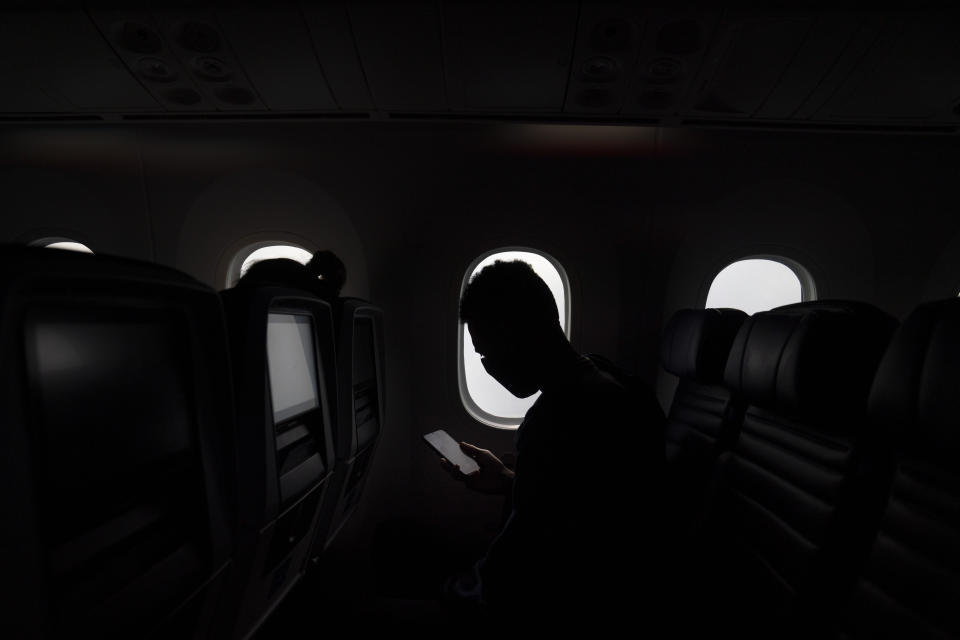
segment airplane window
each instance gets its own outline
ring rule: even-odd
[[[729,265],[719,272],[712,282],[705,305],[706,308],[736,308],[750,314],[805,300],[814,299],[812,280],[807,273],[798,274],[796,269],[780,261],[760,258],[754,258],[737,261]],[[806,296],[804,290],[801,275],[808,283]]]
[[[526,412],[539,396],[539,392],[528,398],[520,399],[512,395],[486,372],[481,363],[481,359],[474,349],[469,329],[460,323],[459,369],[459,387],[462,402],[470,415],[479,421],[490,426],[510,429],[518,427]],[[508,248],[486,253],[473,262],[465,275],[461,289],[461,296],[471,278],[484,267],[498,260],[509,261],[518,259],[528,262],[549,287],[557,303],[561,325],[569,338],[570,332],[570,306],[569,283],[565,273],[557,261],[548,255],[532,249]]]
[[[312,253],[298,246],[287,244],[275,244],[271,245],[261,246],[253,251],[242,261],[239,273],[236,277],[236,280],[243,276],[250,267],[257,262],[264,260],[280,258],[285,258],[294,260],[302,264],[306,264],[312,256]]]
[[[31,244],[34,246],[41,246],[46,248],[67,250],[91,254],[94,252],[88,247],[81,243],[65,239],[44,239]]]

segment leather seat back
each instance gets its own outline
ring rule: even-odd
[[[731,345],[747,315],[737,309],[685,309],[675,313],[667,324],[661,343],[661,363],[664,369],[678,377],[679,381],[667,418],[665,435],[666,447],[669,524],[684,530],[699,509],[700,501],[720,452],[734,441],[739,420],[739,405],[722,382],[724,369]]]
[[[5,247],[0,250],[0,361],[4,372],[0,386],[0,504],[6,521],[0,528],[0,594],[5,606],[0,626],[1,637],[205,637],[232,556],[236,484],[231,375],[222,310],[215,291],[179,271],[146,262],[38,248]]]
[[[238,638],[254,632],[303,575],[318,528],[322,503],[330,499],[335,460],[333,438],[336,428],[333,416],[336,391],[334,329],[330,306],[309,291],[271,284],[246,284],[221,292],[229,334],[236,392],[238,464],[240,472],[236,561],[229,592],[222,599],[218,624]]]
[[[336,327],[336,362],[338,386],[336,406],[336,419],[337,431],[335,436],[336,464],[331,490],[333,498],[322,505],[319,530],[321,534],[313,544],[312,557],[317,560],[343,529],[360,504],[364,489],[372,468],[374,456],[385,422],[385,359],[383,313],[381,309],[370,302],[357,298],[338,298],[334,304]]]
[[[891,316],[867,304],[842,301],[817,301],[786,306],[752,316],[741,327],[728,358],[724,378],[731,390],[742,395],[746,404],[739,436],[731,451],[722,455],[718,467],[718,484],[705,534],[724,554],[723,564],[735,579],[726,585],[726,596],[749,604],[749,620],[762,625],[762,620],[793,614],[800,600],[831,580],[822,563],[839,539],[845,505],[851,498],[851,486],[858,464],[858,442],[865,426],[866,400],[873,375],[897,323]]]
[[[952,299],[920,306],[909,316],[897,333],[878,370],[869,399],[870,420],[891,446],[891,472],[878,527],[842,624],[844,631],[855,637],[889,637],[934,638],[960,637],[960,428],[960,300]]]

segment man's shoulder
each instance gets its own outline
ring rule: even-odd
[[[636,375],[631,374],[602,358],[595,356],[588,356],[592,369],[584,378],[585,395],[599,411],[622,412],[642,416],[646,419],[662,419],[663,413],[652,387]]]
[[[544,399],[549,401],[551,405],[560,406],[580,403],[596,395],[617,395],[629,393],[627,389],[617,378],[602,370],[589,357],[581,356],[578,360],[575,368],[562,385],[556,386],[544,393]]]
[[[566,384],[544,393],[527,415],[527,423],[538,424],[544,422],[551,424],[550,432],[555,435],[570,433],[581,433],[581,427],[599,422],[613,426],[618,423],[659,422],[663,421],[663,414],[652,388],[634,376],[622,375],[601,366],[590,357],[582,356],[578,362],[576,372],[567,379]],[[563,425],[570,425],[569,429]]]
[[[581,386],[588,393],[612,399],[623,398],[627,398],[631,392],[622,379],[617,378],[611,373],[601,369],[591,362],[589,368],[584,374],[581,379]]]
[[[583,388],[595,393],[619,397],[629,397],[638,392],[652,391],[652,389],[636,376],[629,373],[606,360],[594,355],[582,357],[587,362],[584,366],[581,381]]]
[[[551,394],[550,403],[556,411],[575,412],[579,409],[594,411],[601,409],[620,408],[632,404],[636,393],[645,391],[645,386],[641,383],[625,379],[614,372],[601,367],[591,358],[584,356],[578,362],[576,374],[569,379],[568,383]]]

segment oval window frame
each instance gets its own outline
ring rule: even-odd
[[[567,339],[571,337],[572,311],[571,286],[569,276],[559,260],[544,251],[529,246],[505,246],[486,251],[470,262],[461,281],[457,303],[457,308],[465,290],[478,265],[493,255],[510,252],[525,252],[534,254],[546,259],[559,275],[564,293],[564,309],[559,311],[564,322],[563,328]],[[518,419],[492,414],[480,407],[471,396],[467,387],[464,353],[465,323],[460,322],[458,314],[457,343],[456,350],[457,362],[458,390],[462,406],[473,419],[487,426],[501,430],[516,430],[522,421],[522,417]]]
[[[228,264],[227,271],[226,288],[231,288],[235,286],[241,277],[241,271],[244,263],[252,254],[261,249],[273,246],[287,246],[302,250],[311,254],[314,252],[295,242],[283,240],[264,240],[248,244],[234,253]]]
[[[73,251],[77,253],[83,253],[92,255],[96,254],[87,243],[65,236],[47,236],[28,242],[28,246],[47,248],[54,244],[61,243],[71,243],[83,247],[83,250],[79,249],[67,249],[60,247],[55,247],[55,249]]]
[[[809,269],[797,260],[784,256],[776,254],[760,253],[762,254],[751,254],[726,261],[721,268],[715,270],[702,290],[698,304],[698,308],[705,308],[709,293],[717,277],[727,268],[737,263],[748,260],[766,260],[779,263],[790,269],[797,278],[800,284],[801,294],[801,302],[813,301],[818,299],[818,291],[816,282]]]

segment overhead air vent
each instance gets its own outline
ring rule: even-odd
[[[590,41],[591,48],[598,52],[609,53],[623,52],[630,44],[630,22],[622,18],[611,18],[597,24],[593,31]]]
[[[638,15],[610,16],[611,6],[581,3],[578,27],[572,66],[564,107],[564,112],[614,115],[619,112],[627,97],[640,40],[637,35],[643,31],[642,22],[637,23]]]
[[[691,87],[707,53],[706,35],[713,32],[722,12],[715,10],[664,9],[651,12],[644,33],[649,35],[643,39],[635,65],[631,88],[631,98],[626,101],[621,110],[621,114],[656,114],[661,117],[665,112],[679,112],[685,110],[691,91]]]
[[[685,20],[666,24],[661,28],[656,40],[656,48],[659,52],[672,55],[689,55],[699,50],[702,45],[702,38],[700,24],[695,20]]]
[[[162,50],[163,44],[160,35],[152,28],[142,23],[133,21],[125,21],[119,25],[117,39],[122,47],[134,53],[149,54],[155,54]]]
[[[170,48],[170,40],[148,12],[137,10],[103,10],[90,10],[89,16],[107,39],[132,75],[139,79],[142,86],[156,101],[156,106],[170,111],[199,110],[206,106],[188,74]]]
[[[595,56],[586,60],[581,67],[581,75],[584,80],[590,82],[610,82],[615,80],[619,74],[619,66],[616,60],[605,56]]]
[[[208,81],[221,82],[232,79],[233,74],[229,66],[223,61],[215,57],[209,56],[202,56],[195,59],[192,66],[198,76]]]
[[[208,10],[171,10],[156,10],[153,15],[161,31],[173,45],[173,51],[193,81],[203,103],[222,111],[249,110],[264,109],[263,105],[234,54],[232,44],[221,30],[215,11]]]
[[[180,46],[187,50],[199,53],[211,53],[218,50],[220,46],[220,38],[216,29],[211,25],[201,22],[196,22],[190,21],[183,24],[180,29],[177,37],[177,41]]]
[[[677,81],[683,75],[683,66],[682,62],[674,58],[660,57],[651,61],[648,65],[646,71],[647,81],[652,84],[671,84]]]
[[[162,59],[153,57],[146,57],[140,59],[136,64],[136,68],[139,74],[144,78],[151,81],[166,83],[174,81],[177,77],[176,71]]]

